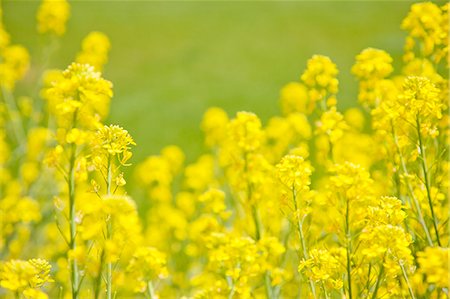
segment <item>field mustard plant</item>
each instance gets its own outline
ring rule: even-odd
[[[32,60],[27,49],[9,35],[0,12],[0,298],[56,298],[220,298],[348,298],[389,298],[438,299],[449,298],[450,277],[449,256],[449,150],[448,3],[442,6],[429,2],[412,4],[401,25],[407,36],[402,61],[394,61],[395,56],[384,50],[371,47],[355,53],[355,63],[349,70],[357,79],[359,107],[342,110],[339,103],[338,67],[328,55],[312,55],[297,78],[280,87],[279,102],[280,110],[265,121],[252,112],[240,111],[231,116],[221,107],[211,107],[205,111],[200,127],[204,135],[205,153],[193,159],[177,145],[170,145],[148,156],[132,168],[134,147],[138,146],[129,132],[120,126],[106,124],[113,95],[113,85],[102,73],[112,45],[107,35],[93,30],[84,39],[65,70],[47,68],[59,40],[66,31],[71,6],[64,0],[43,0],[37,10],[37,31],[44,36],[43,55]],[[37,79],[20,86],[30,72],[34,72]],[[35,91],[26,91],[28,85],[34,85]]]

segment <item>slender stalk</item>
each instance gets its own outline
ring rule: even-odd
[[[235,291],[235,287],[233,283],[231,283],[232,285],[231,284],[231,289],[228,295],[228,299],[232,299],[234,296]]]
[[[415,296],[411,286],[408,278],[407,275],[406,271],[402,263],[400,262],[399,261],[400,268],[401,266],[402,273],[408,288],[409,293],[412,299],[415,299]]]
[[[372,299],[376,299],[377,294],[381,281],[382,276],[384,272],[384,268],[383,264],[381,264],[381,268],[379,273],[377,279],[376,283],[375,288],[372,295]]]
[[[252,198],[253,190],[251,182],[247,181],[247,200],[251,206],[251,212],[255,227],[255,240],[258,241],[262,238],[262,226],[258,215],[258,211],[255,203],[252,202]],[[264,274],[265,288],[267,298],[269,299],[273,298],[273,290],[271,286],[270,276],[267,270]],[[244,152],[244,169],[246,173],[248,170],[248,152]]]
[[[101,285],[102,277],[102,272],[105,256],[105,252],[103,249],[101,255],[100,259],[100,263],[98,271],[98,275],[96,278],[94,286],[94,298],[97,299],[99,298],[100,294]]]
[[[156,297],[153,285],[151,281],[148,281],[147,284],[147,293],[150,299],[155,299]]]
[[[368,273],[367,276],[367,280],[365,288],[367,290],[367,294],[371,293],[370,292],[370,283],[371,279],[370,278],[372,266],[372,263],[369,263]]]
[[[296,220],[296,224],[300,239],[302,248],[303,257],[305,260],[309,258],[307,250],[305,239],[303,234],[303,230],[302,221],[295,215]],[[297,196],[296,191],[294,187],[292,187],[292,194],[295,211],[296,214],[297,214],[298,209]],[[311,279],[308,279],[310,288],[314,298],[318,298],[316,296],[316,291],[314,283]]]
[[[414,205],[415,208],[417,212],[419,222],[423,228],[424,231],[429,245],[433,246],[432,238],[424,219],[420,206],[417,199],[414,194],[414,192],[411,185],[408,180],[406,180],[406,184],[411,198],[412,198]],[[409,173],[398,143],[398,140],[393,123],[391,122],[391,127],[395,145],[398,153],[401,165],[403,172],[406,176],[409,176]],[[409,204],[412,208],[414,206],[413,205],[409,199]]]
[[[431,198],[430,183],[428,175],[428,170],[426,160],[425,149],[423,145],[422,134],[421,136],[420,128],[420,124],[419,115],[417,115],[416,118],[416,126],[418,137],[421,161],[422,170],[423,172],[425,185],[426,189],[427,197],[431,213],[434,228],[438,245],[441,246],[441,245],[437,224],[437,219],[435,215],[432,200]]]
[[[253,221],[254,221],[255,229],[255,240],[258,241],[261,239],[262,232],[261,231],[261,225],[257,210],[255,206],[256,205],[252,205],[251,209]]]
[[[252,217],[254,221],[255,227],[255,237],[256,241],[260,241],[262,234],[262,229],[258,214],[258,212],[255,205],[252,205]],[[264,274],[264,278],[266,295],[267,298],[273,298],[273,291],[271,285],[270,277],[268,272],[267,270]]]
[[[106,283],[107,287],[106,294],[107,292],[107,297],[108,299],[112,299],[112,270],[113,266],[111,261],[108,261],[107,266]],[[111,157],[109,154],[108,158],[107,171],[107,195],[111,195],[112,173],[112,168]],[[110,215],[108,220],[107,218],[107,238],[109,241],[112,237],[112,220]]]
[[[286,235],[283,239],[283,245],[286,249],[288,247],[288,243],[290,234],[290,226],[291,224],[289,220],[287,223]],[[274,298],[279,298],[281,290],[281,284],[279,284],[274,287],[273,295],[274,293]],[[283,269],[285,267],[287,260],[287,250],[285,250],[283,254],[280,263],[280,265]]]
[[[3,86],[1,86],[2,95],[6,105],[5,105],[8,111],[9,117],[13,125],[13,130],[18,144],[18,148],[21,153],[25,149],[26,145],[26,137],[25,128],[24,128],[21,120],[18,116],[19,112],[14,98],[12,94],[8,89]]]
[[[324,296],[325,294],[325,299],[329,299],[330,298],[326,289],[324,286],[323,282],[322,282],[321,286]]]
[[[68,184],[69,194],[69,211],[70,233],[70,250],[73,252],[76,248],[76,224],[75,195],[75,169],[76,149],[76,145],[74,142],[71,147],[71,154],[69,164]],[[72,294],[72,298],[75,299],[78,297],[78,288],[79,284],[78,267],[77,262],[74,258],[71,263],[71,272]]]
[[[350,256],[351,252],[351,236],[349,224],[349,202],[350,201],[346,200],[346,211],[345,220],[346,238],[347,244],[346,248],[347,264],[347,270],[348,290],[349,298],[352,299],[352,291],[351,270],[351,260]]]

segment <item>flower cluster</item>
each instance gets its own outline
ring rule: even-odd
[[[50,275],[51,267],[49,263],[45,260],[39,259],[32,259],[27,261],[19,260],[11,260],[7,262],[2,262],[0,265],[0,286],[6,289],[16,292],[16,294],[21,294],[25,296],[25,298],[49,298],[46,294],[39,289],[45,285],[44,284],[54,282]]]

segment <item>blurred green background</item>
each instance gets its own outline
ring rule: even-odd
[[[115,94],[108,122],[118,124],[128,129],[137,142],[133,164],[136,164],[150,154],[156,154],[164,145],[175,144],[182,146],[191,162],[203,149],[202,134],[199,127],[203,112],[210,106],[220,106],[232,115],[239,110],[254,111],[265,121],[271,116],[279,113],[278,100],[280,88],[286,83],[298,79],[310,57],[314,54],[329,55],[340,69],[340,108],[356,105],[357,83],[350,72],[356,54],[366,47],[375,47],[387,50],[399,65],[405,34],[400,29],[400,23],[409,11],[410,1],[395,1],[359,2],[353,1],[217,2],[80,1],[71,3],[71,17],[66,35],[62,38],[58,52],[52,57],[51,66],[63,69],[74,59],[83,37],[93,30],[105,32],[113,43],[109,62],[103,75],[113,82]],[[42,38],[37,35],[35,17],[39,1],[11,1],[3,2],[6,28],[12,34],[13,42],[25,45],[32,54],[35,65],[41,54]]]

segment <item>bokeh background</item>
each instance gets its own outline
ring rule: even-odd
[[[51,58],[49,66],[63,69],[73,60],[80,47],[81,40],[91,31],[97,30],[108,34],[112,44],[109,61],[103,76],[113,82],[115,94],[108,123],[119,124],[130,131],[138,145],[134,150],[133,165],[151,154],[157,154],[164,145],[177,144],[185,150],[189,162],[203,151],[202,135],[199,126],[203,112],[210,106],[221,106],[231,115],[240,110],[254,111],[264,121],[279,112],[278,100],[280,88],[288,82],[298,80],[312,54],[329,55],[340,69],[339,107],[343,109],[356,105],[357,84],[350,72],[356,54],[366,47],[375,47],[387,50],[399,65],[405,34],[400,28],[401,21],[407,14],[411,1],[351,1],[213,2],[77,1],[71,3],[71,16],[66,34],[59,43],[59,48]],[[43,39],[37,35],[35,17],[39,1],[10,1],[4,2],[4,22],[15,43],[23,44],[31,51],[34,66],[38,65]]]

